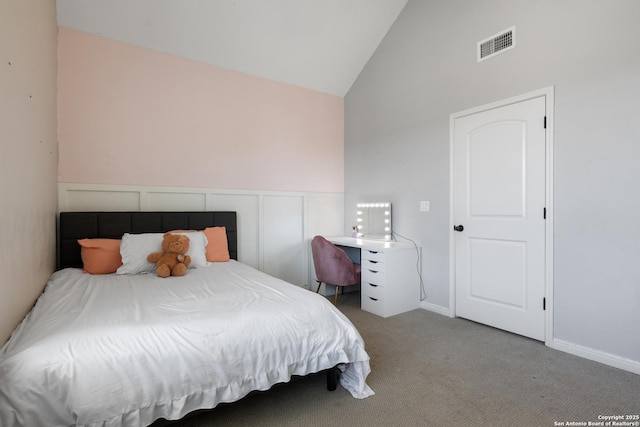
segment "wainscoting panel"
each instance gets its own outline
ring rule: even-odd
[[[344,199],[334,197],[319,195],[306,197],[305,216],[306,220],[305,224],[306,228],[305,233],[308,237],[309,242],[306,249],[309,251],[308,262],[308,277],[310,277],[311,289],[316,290],[316,278],[310,246],[310,241],[315,235],[330,236],[339,236],[344,234]],[[327,294],[324,284],[319,292]]]
[[[311,195],[306,197],[305,218],[306,234],[312,238],[315,235],[333,236],[342,235],[344,232],[344,213],[344,202],[343,198],[328,196],[321,196]]]
[[[136,211],[141,209],[140,202],[140,191],[107,191],[79,188],[71,188],[62,192],[59,186],[58,190],[59,200],[58,207],[65,206],[72,206],[73,208],[67,210],[84,211]]]
[[[246,264],[258,269],[263,269],[260,260],[260,246],[259,237],[260,213],[259,209],[261,196],[254,194],[236,194],[210,193],[209,196],[206,210],[211,211],[235,211],[237,214],[238,236],[238,252],[239,260]]]
[[[227,210],[237,212],[238,226],[238,256],[240,261],[274,276],[306,288],[314,281],[315,274],[311,260],[310,241],[315,234],[330,235],[341,235],[344,229],[344,193],[280,192],[254,190],[237,190],[202,188],[188,188],[58,183],[58,211],[142,211]]]
[[[149,211],[202,211],[206,210],[206,193],[190,193],[168,192],[157,192],[151,191],[145,194],[147,198],[146,205]]]
[[[263,206],[264,236],[263,243],[264,265],[264,271],[274,276],[282,278],[292,283],[300,285],[306,285],[308,281],[307,261],[308,257],[303,231],[303,213],[304,201],[302,196],[269,195],[264,197]]]

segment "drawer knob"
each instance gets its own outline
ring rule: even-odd
[[[367,283],[371,286],[374,287],[378,287],[378,285],[371,283]]]
[[[374,301],[378,301],[378,299],[373,297],[369,297],[370,299]]]
[[[378,271],[373,270],[369,269],[369,272],[374,273],[378,273]]]

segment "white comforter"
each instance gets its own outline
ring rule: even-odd
[[[266,390],[276,383],[288,381],[292,375],[303,375],[346,363],[340,382],[354,397],[363,398],[373,393],[364,380],[370,371],[369,360],[362,338],[347,318],[321,296],[272,277],[234,260],[205,268],[189,270],[186,277],[161,279],[152,274],[134,275],[87,275],[76,269],[67,269],[54,273],[37,304],[0,351],[0,425],[51,426],[62,425],[117,426],[143,426],[158,418],[177,419],[196,409],[215,407],[218,403],[236,401],[253,390]]]

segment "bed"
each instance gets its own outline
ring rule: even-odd
[[[0,426],[25,425],[144,426],[160,418],[176,420],[193,411],[236,401],[255,390],[267,390],[275,384],[289,381],[293,377],[326,371],[330,390],[335,379],[356,398],[366,398],[374,393],[365,382],[369,371],[369,358],[361,336],[348,319],[322,296],[270,276],[237,261],[236,212],[68,212],[59,216],[57,270],[51,277],[36,304],[0,350]],[[153,271],[127,272],[122,269],[131,265],[126,251],[143,247],[131,244],[170,231],[188,233],[197,257],[203,230],[216,230],[213,238],[204,240],[206,258],[212,240],[225,245],[227,261],[209,261],[188,270],[184,277],[159,278]],[[105,274],[90,274],[82,270],[90,264],[78,242],[95,241],[119,239],[121,262],[118,271]]]

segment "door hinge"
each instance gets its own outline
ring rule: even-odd
[[[543,297],[543,311],[546,311],[546,297]]]
[[[547,126],[547,118],[548,117],[544,116],[543,125],[543,126],[546,130]]]
[[[547,220],[546,219],[547,215],[547,211],[545,206],[543,209],[543,219]]]

